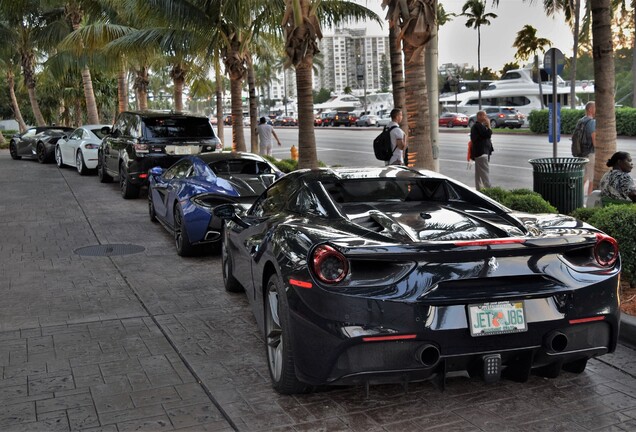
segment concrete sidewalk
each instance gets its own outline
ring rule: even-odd
[[[135,430],[232,431],[451,431],[632,430],[636,429],[636,357],[633,350],[622,345],[616,353],[591,361],[583,375],[564,374],[551,380],[533,376],[526,384],[503,381],[492,386],[466,377],[449,378],[444,393],[430,382],[411,384],[407,392],[399,385],[372,386],[368,397],[363,387],[337,387],[292,397],[278,395],[271,389],[263,343],[244,295],[230,295],[223,289],[219,257],[180,258],[176,255],[170,234],[148,220],[146,199],[122,200],[116,184],[100,184],[96,177],[80,177],[76,171],[29,161],[13,161],[4,149],[0,155],[0,431],[124,431]],[[78,249],[93,246],[102,256],[80,255]]]

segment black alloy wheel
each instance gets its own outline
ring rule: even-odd
[[[183,214],[180,206],[177,204],[174,208],[174,238],[176,250],[179,256],[192,256],[195,251],[195,247],[191,243],[188,236],[186,228],[183,222]]]
[[[17,144],[13,141],[11,141],[9,147],[10,155],[13,160],[20,160],[21,158],[22,157],[18,155],[17,148]]]
[[[39,142],[36,147],[36,152],[37,160],[40,164],[44,164],[48,162],[45,147],[43,143]]]
[[[309,386],[299,381],[295,374],[294,356],[290,339],[291,333],[287,298],[281,282],[275,273],[270,278],[267,284],[265,304],[265,318],[266,352],[271,380],[276,391],[282,394],[291,394],[304,393],[309,390]]]
[[[120,190],[121,194],[124,199],[134,199],[139,197],[140,189],[138,186],[131,184],[128,174],[125,169],[123,164],[120,165],[119,176]]]

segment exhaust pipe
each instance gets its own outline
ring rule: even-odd
[[[436,346],[432,345],[425,345],[416,350],[416,356],[417,360],[423,364],[427,368],[433,367],[439,362],[440,358],[440,351]]]
[[[217,231],[207,231],[204,238],[205,241],[214,241],[218,240],[221,236],[221,233]]]
[[[567,336],[560,332],[553,332],[546,336],[544,343],[544,347],[550,352],[558,353],[563,352],[567,347],[569,341]]]

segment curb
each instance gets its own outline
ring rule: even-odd
[[[632,346],[636,346],[636,317],[627,314],[622,311],[620,320],[620,324],[619,341],[623,342]]]

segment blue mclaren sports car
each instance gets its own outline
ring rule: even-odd
[[[212,210],[218,205],[226,203],[235,203],[248,208],[265,189],[284,174],[267,160],[256,154],[236,152],[216,152],[184,157],[166,170],[160,167],[153,167],[149,173],[148,205],[150,221],[159,222],[173,235],[177,252],[180,256],[188,256],[193,254],[204,245],[220,245],[224,220],[213,216]]]

